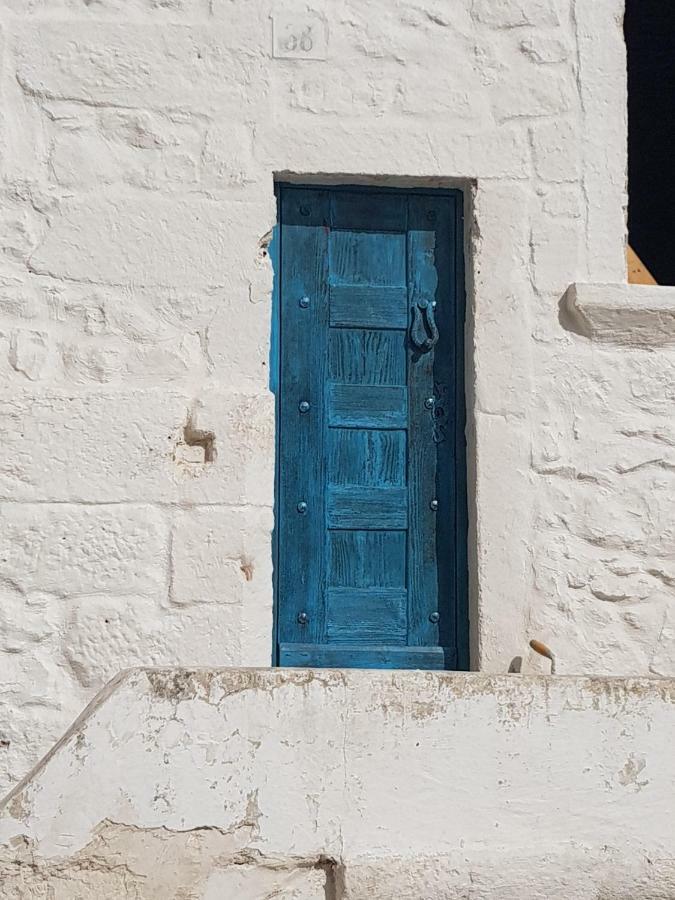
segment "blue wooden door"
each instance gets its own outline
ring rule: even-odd
[[[279,186],[280,230],[278,271],[280,323],[277,502],[277,661],[281,666],[467,668],[466,533],[461,196],[460,192],[408,192],[380,189],[298,187]]]

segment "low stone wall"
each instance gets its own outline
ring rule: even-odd
[[[675,896],[675,832],[671,826],[675,791],[675,681],[666,679],[555,678],[444,673],[230,669],[204,670],[151,669],[127,671],[110,684],[35,770],[6,799],[0,813],[0,880],[3,898],[113,898],[209,900],[275,898],[290,900],[387,900],[590,898],[633,899]]]

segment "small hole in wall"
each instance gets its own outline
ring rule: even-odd
[[[0,739],[0,749],[5,749],[9,748],[10,744],[10,741],[6,739]]]
[[[209,463],[214,462],[216,458],[215,435],[213,431],[202,430],[195,427],[190,416],[184,428],[184,440],[186,445],[190,447],[201,448],[203,451],[203,463]]]

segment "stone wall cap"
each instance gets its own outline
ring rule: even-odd
[[[564,294],[561,306],[561,321],[568,329],[595,341],[640,348],[661,347],[675,344],[675,286],[588,283],[572,283]]]

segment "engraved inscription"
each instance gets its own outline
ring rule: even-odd
[[[317,15],[311,14],[298,15],[280,14],[273,17],[273,54],[275,58],[305,59],[322,60],[326,59],[327,43],[327,30],[325,22]]]

